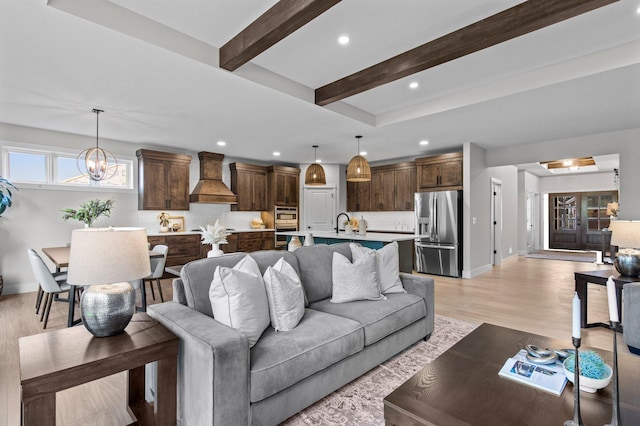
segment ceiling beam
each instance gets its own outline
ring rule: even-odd
[[[447,62],[498,44],[615,2],[620,0],[530,0],[520,4],[391,58],[321,87],[315,90],[315,104],[323,106],[425,70]]]
[[[219,51],[219,59],[220,67],[229,71],[233,71],[303,26],[335,5],[341,0],[281,0],[224,45]]]

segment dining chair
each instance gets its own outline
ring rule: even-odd
[[[149,282],[153,300],[155,300],[155,294],[153,286],[153,281],[155,280],[160,298],[163,303],[164,301],[160,279],[163,276],[168,252],[169,248],[165,245],[157,245],[152,248],[153,252],[163,253],[163,258],[150,258],[151,268],[151,274],[143,279],[142,285],[145,285],[146,282]]]
[[[53,300],[55,295],[70,291],[70,286],[66,281],[66,273],[57,274],[56,276],[50,271],[45,263],[35,250],[28,248],[28,254],[33,272],[41,288],[42,292],[39,296],[41,302],[37,302],[37,308],[39,309],[43,296],[44,298],[44,304],[40,318],[41,323],[44,319],[43,329],[46,329],[47,323]]]

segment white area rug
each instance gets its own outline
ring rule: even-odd
[[[431,337],[427,342],[421,341],[357,379],[285,421],[282,425],[288,426],[317,425],[366,426],[384,425],[383,400],[386,396],[477,327],[477,325],[442,316],[436,315],[434,330]]]

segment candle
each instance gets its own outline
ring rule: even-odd
[[[581,339],[580,315],[580,300],[576,292],[573,299],[572,320],[572,336],[577,339]]]
[[[610,321],[615,322],[619,322],[618,312],[617,305],[617,300],[615,283],[612,276],[610,276],[607,281],[607,292],[608,302],[610,317]]]

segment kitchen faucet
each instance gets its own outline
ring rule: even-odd
[[[341,214],[340,212],[336,218],[336,231],[337,235],[339,232],[339,219],[342,215],[346,216],[348,222],[350,220],[349,216],[346,213],[342,212]]]

